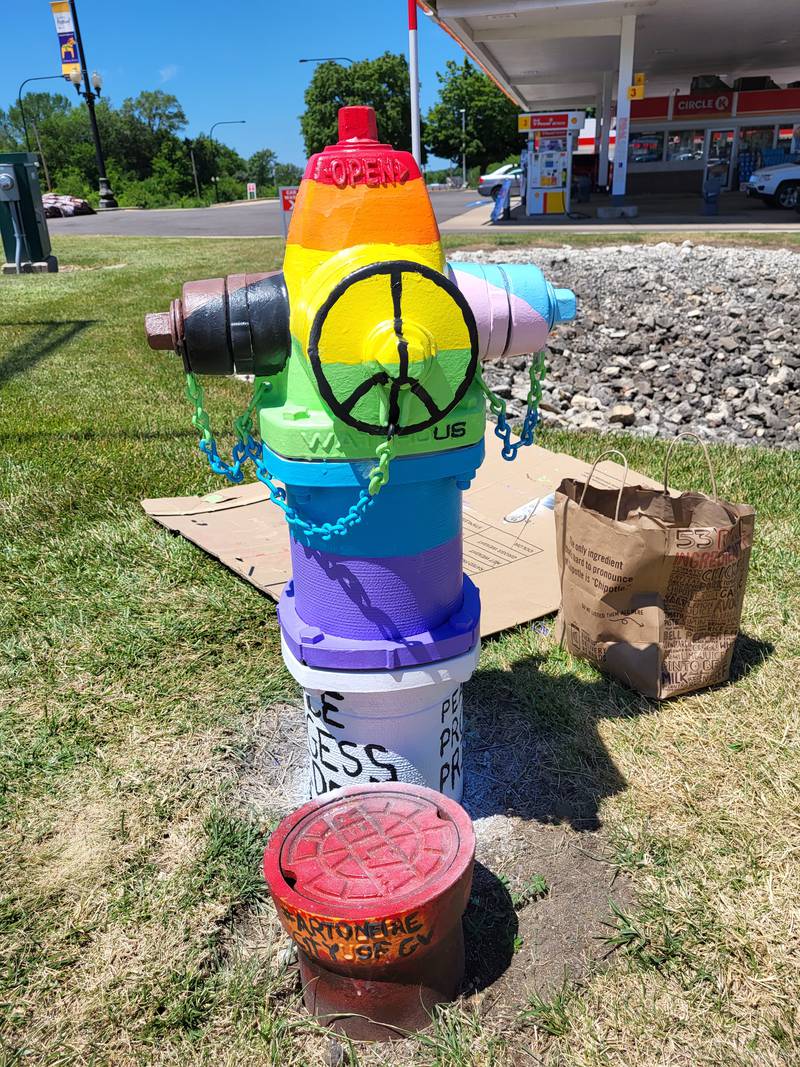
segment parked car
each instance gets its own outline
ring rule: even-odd
[[[768,207],[791,209],[797,205],[800,186],[800,160],[761,168],[753,172],[746,184],[747,196],[761,198]]]
[[[494,171],[480,177],[478,187],[478,194],[496,199],[501,190],[503,181],[510,178],[512,181],[511,194],[517,196],[521,194],[520,182],[522,171],[521,167],[513,164],[506,164]]]
[[[71,217],[81,215],[91,215],[96,213],[86,200],[80,198],[50,193],[44,193],[42,199],[46,218]]]

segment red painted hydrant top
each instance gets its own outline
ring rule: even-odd
[[[284,820],[270,838],[264,858],[264,872],[284,927],[301,948],[315,959],[341,965],[386,964],[425,952],[461,918],[469,893],[475,843],[470,819],[457,803],[430,789],[398,783],[352,787],[309,802]]]

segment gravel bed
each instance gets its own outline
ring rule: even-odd
[[[669,436],[688,428],[710,440],[798,449],[800,437],[800,255],[788,250],[712,247],[686,241],[679,245],[664,242],[649,246],[626,245],[586,248],[530,249],[451,253],[452,260],[534,262],[554,285],[571,287],[578,296],[579,316],[574,323],[557,326],[549,343],[547,376],[541,409],[543,424],[581,430],[623,431],[648,437]],[[528,358],[488,363],[483,370],[488,384],[507,400],[510,415],[522,415],[528,390]]]

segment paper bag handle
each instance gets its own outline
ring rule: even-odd
[[[626,456],[620,450],[614,449],[607,449],[596,458],[582,491],[578,506],[582,506],[586,491],[598,465],[603,458],[610,455],[616,455],[621,457],[624,467],[624,472],[622,481],[617,496],[614,520],[618,521],[622,494],[628,475],[628,462]]]
[[[670,443],[666,452],[664,470],[664,491],[668,493],[668,478],[669,464],[673,450],[678,442],[683,438],[693,438],[701,447],[708,467],[712,489],[713,497],[715,500],[719,500],[715,476],[709,452],[706,443],[702,440],[698,434],[690,431],[684,431],[677,434]]]

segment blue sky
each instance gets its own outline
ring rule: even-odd
[[[297,118],[303,110],[303,94],[314,66],[297,62],[300,57],[345,56],[353,59],[372,58],[386,50],[407,53],[407,0],[363,0],[359,3],[324,0],[120,0],[76,0],[89,67],[102,72],[105,92],[116,104],[144,89],[161,88],[177,95],[189,119],[188,135],[207,131],[215,120],[246,119],[246,125],[219,128],[215,134],[247,157],[260,147],[272,147],[282,161],[303,163],[305,156]],[[23,78],[59,72],[59,55],[55,29],[47,0],[24,0],[4,5],[1,30],[7,46],[0,70],[0,107],[9,107]],[[436,24],[419,11],[421,97],[423,112],[434,102],[437,92],[436,72],[451,58],[461,61],[463,53]],[[27,87],[62,91],[57,81]],[[68,95],[75,93],[71,86],[64,86]]]

